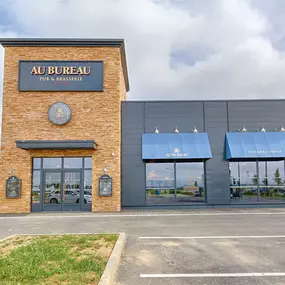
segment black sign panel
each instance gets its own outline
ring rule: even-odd
[[[19,61],[19,77],[18,90],[21,91],[103,91],[103,61]]]
[[[102,175],[99,179],[99,196],[111,196],[112,194],[112,178],[108,175],[104,174],[106,175]]]
[[[6,197],[9,198],[19,198],[21,194],[21,181],[18,177],[14,176],[10,176],[6,181]]]

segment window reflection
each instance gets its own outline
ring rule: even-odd
[[[179,202],[199,202],[204,201],[204,170],[202,162],[198,162],[194,163],[176,163],[176,200]]]
[[[41,158],[33,158],[33,169],[41,169]]]
[[[147,203],[152,204],[167,204],[189,202],[187,203],[196,202],[203,202],[205,197],[204,184],[204,162],[194,162],[196,163],[188,162],[180,162],[178,163],[146,163],[146,183]]]
[[[40,192],[41,176],[41,172],[39,171],[33,171],[33,175],[32,190],[32,202],[33,204],[37,204],[40,203]]]
[[[84,168],[86,169],[87,168],[91,169],[92,167],[92,157],[85,157],[84,160]]]
[[[260,188],[260,202],[284,202],[285,198],[284,193],[285,195],[284,176],[284,161],[266,161],[262,162],[259,162],[259,166]]]
[[[82,158],[64,158],[64,168],[82,168]]]
[[[280,161],[274,161],[230,162],[230,185],[232,202],[244,203],[260,201],[264,203],[281,202],[285,201],[284,160]],[[256,164],[258,167],[258,174],[257,176]]]
[[[60,158],[43,158],[43,168],[48,169],[58,169],[62,167],[62,159]]]
[[[230,198],[235,202],[244,202],[242,203],[251,202],[256,202],[258,195],[258,179],[256,165],[256,161],[252,161],[248,162],[230,162]]]
[[[147,203],[154,204],[166,204],[173,203],[175,198],[174,191],[174,163],[146,163],[146,183],[147,199]]]
[[[90,170],[85,170],[84,173],[84,198],[87,204],[88,203],[92,203],[92,171]]]

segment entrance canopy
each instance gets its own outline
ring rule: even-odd
[[[210,147],[208,135],[207,133],[166,133],[162,134],[142,134],[142,159],[146,160],[151,159],[208,159],[212,157],[211,149]]]
[[[234,133],[226,133],[226,159],[249,158],[281,158],[285,157],[285,132],[236,132]]]
[[[16,143],[16,147],[19,148],[27,150],[38,149],[43,149],[41,150],[48,149],[94,149],[98,148],[94,140],[17,140]]]

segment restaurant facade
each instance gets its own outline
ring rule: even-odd
[[[285,128],[285,100],[180,101],[127,101],[126,96],[129,86],[124,40],[60,39],[1,39],[5,51],[2,119],[0,213],[23,213],[45,211],[76,211],[111,212],[120,211],[122,207],[178,207],[253,206],[285,206]]]

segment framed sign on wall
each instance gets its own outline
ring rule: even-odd
[[[112,196],[112,179],[109,175],[105,174],[99,178],[99,196]]]
[[[10,176],[6,181],[6,197],[9,198],[20,198],[21,194],[21,179],[20,179],[16,176]]]
[[[19,61],[18,91],[103,91],[104,66],[103,61]]]

